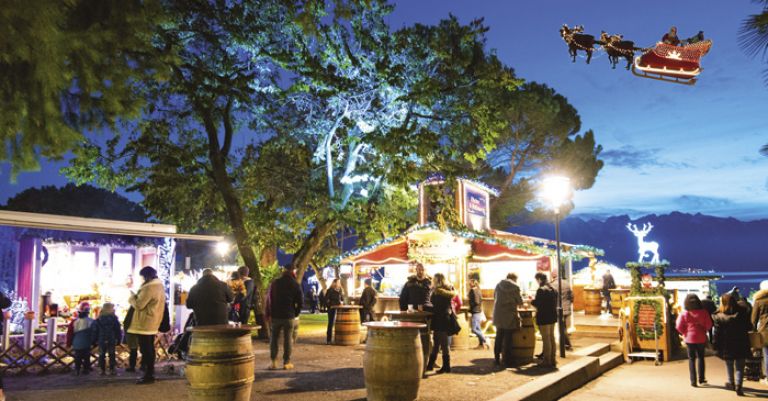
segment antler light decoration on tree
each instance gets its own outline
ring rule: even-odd
[[[631,232],[637,237],[638,243],[638,263],[642,263],[647,252],[652,252],[653,257],[650,263],[659,263],[660,261],[658,250],[658,243],[654,241],[646,242],[644,239],[653,227],[651,223],[644,223],[642,229],[638,229],[634,224],[628,223],[626,227]]]

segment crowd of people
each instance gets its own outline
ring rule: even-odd
[[[720,305],[718,309],[710,296],[703,300],[694,294],[687,295],[684,304],[684,310],[677,318],[676,329],[683,337],[688,352],[690,384],[694,387],[707,384],[706,374],[705,353],[706,348],[711,346],[725,363],[727,375],[725,387],[736,392],[740,396],[744,395],[743,388],[746,360],[751,357],[754,341],[750,341],[750,335],[757,335],[762,346],[763,364],[763,371],[768,373],[768,347],[765,346],[768,339],[768,281],[763,281],[754,299],[754,306],[749,303],[746,298],[742,297],[736,288],[720,296]],[[767,379],[762,379],[762,384],[768,384]]]
[[[147,384],[155,382],[154,366],[155,362],[155,336],[160,332],[167,332],[170,328],[166,312],[167,307],[164,286],[157,276],[157,271],[148,265],[139,271],[144,280],[138,291],[132,292],[129,298],[130,308],[121,324],[115,313],[115,305],[109,302],[103,303],[96,319],[90,318],[91,306],[88,302],[82,302],[78,305],[76,317],[68,324],[66,336],[66,345],[72,349],[74,355],[75,375],[88,375],[92,369],[91,362],[91,349],[95,344],[98,348],[98,365],[101,375],[113,375],[117,374],[116,355],[116,346],[122,342],[127,344],[130,351],[128,372],[135,372],[139,351],[142,357],[140,369],[143,373],[136,384]]]

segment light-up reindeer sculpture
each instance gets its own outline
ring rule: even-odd
[[[653,227],[651,223],[643,224],[643,229],[638,229],[634,224],[628,223],[626,227],[631,232],[637,237],[638,243],[638,255],[639,253],[638,263],[642,262],[647,252],[652,252],[653,257],[650,263],[659,263],[658,244],[656,241],[644,242],[644,237],[650,232]]]

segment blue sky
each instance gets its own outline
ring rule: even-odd
[[[583,130],[594,129],[597,141],[604,147],[602,157],[606,163],[593,188],[575,194],[575,213],[606,215],[628,213],[634,215],[677,211],[735,217],[744,220],[768,217],[768,159],[759,155],[758,148],[768,142],[768,86],[764,85],[762,72],[766,65],[758,59],[749,58],[738,48],[737,35],[741,22],[747,15],[760,12],[759,5],[748,1],[657,1],[635,2],[592,0],[588,1],[432,0],[402,0],[388,20],[394,29],[417,22],[434,23],[452,13],[465,22],[482,16],[489,27],[488,45],[524,79],[546,83],[568,98],[581,114]],[[691,87],[638,78],[622,68],[611,70],[605,53],[597,52],[588,66],[582,56],[572,64],[558,30],[563,23],[584,25],[587,32],[598,36],[601,30],[620,34],[640,47],[652,46],[672,25],[677,26],[680,38],[691,36],[700,30],[715,43],[712,50],[702,61],[703,72],[698,83]],[[61,185],[67,181],[56,173],[63,163],[45,162],[41,172],[20,174],[17,185],[8,183],[8,165],[0,167],[0,203],[25,188],[47,184]]]

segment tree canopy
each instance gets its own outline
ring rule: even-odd
[[[101,188],[97,188],[87,184],[79,186],[68,184],[62,187],[46,186],[24,190],[8,200],[2,208],[7,210],[95,218],[142,222],[147,220],[147,212],[138,204],[120,195]]]
[[[494,147],[503,114],[496,96],[516,90],[521,81],[483,46],[485,29],[480,20],[464,25],[452,17],[434,26],[418,25],[392,33],[384,20],[391,7],[383,1],[286,2],[260,1],[215,3],[198,1],[166,10],[175,23],[157,27],[153,44],[172,54],[164,68],[173,72],[166,81],[149,80],[141,84],[147,103],[141,120],[129,124],[104,143],[92,141],[79,148],[68,174],[82,182],[93,181],[110,188],[124,186],[142,193],[145,206],[161,220],[171,220],[185,230],[216,229],[232,233],[245,263],[260,281],[258,256],[278,246],[295,254],[293,264],[302,271],[314,259],[328,257],[322,250],[340,227],[352,228],[370,242],[403,230],[412,220],[415,199],[411,185],[434,170],[458,174],[465,165],[482,159]]]
[[[14,0],[4,3],[0,11],[0,135],[0,161],[11,161],[13,179],[19,171],[37,169],[39,157],[58,159],[82,139],[84,130],[113,126],[119,118],[138,118],[143,105],[142,98],[135,89],[135,84],[149,77],[162,80],[164,70],[158,68],[165,52],[151,43],[151,34],[164,17],[157,1],[119,0],[73,0],[50,2],[30,2]]]

